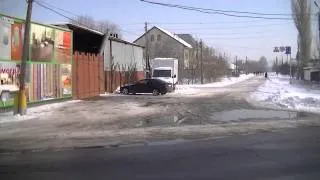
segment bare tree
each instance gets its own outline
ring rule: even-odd
[[[259,64],[259,68],[260,70],[258,71],[264,72],[268,71],[268,62],[266,57],[265,56],[261,56],[258,62],[259,63],[258,66]]]
[[[310,1],[308,0],[291,0],[291,5],[293,16],[294,22],[298,31],[298,53],[297,57],[299,58],[298,61],[298,78],[302,78],[303,80],[303,67],[306,66],[310,58],[311,44],[312,39],[311,36],[311,8]]]
[[[81,15],[83,16],[78,16],[75,20],[71,20],[71,23],[76,24],[87,27],[87,28],[94,29],[95,27],[95,21],[91,16],[85,15]]]
[[[98,21],[93,18],[93,17],[87,15],[77,16],[76,20],[71,20],[71,23],[77,24],[82,26],[99,31],[103,33],[117,33],[121,38],[121,31],[119,25],[107,20],[102,20]]]

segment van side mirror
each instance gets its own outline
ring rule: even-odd
[[[172,77],[172,78],[176,78],[176,75],[175,75],[173,76]]]

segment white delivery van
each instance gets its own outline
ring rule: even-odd
[[[152,78],[162,80],[166,82],[174,89],[174,86],[177,84],[178,80],[178,59],[172,58],[156,58],[151,60]]]

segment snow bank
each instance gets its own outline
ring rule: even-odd
[[[194,88],[193,88],[189,85],[176,85],[176,89],[175,90],[172,94],[188,95],[192,95],[196,94],[201,90]]]
[[[226,78],[228,77],[223,78],[218,82],[208,84],[200,85],[200,87],[224,87],[230,85],[236,84],[236,83],[244,81],[249,79],[255,76],[253,74],[249,74],[247,75],[243,74],[241,75],[239,76],[241,77],[232,77]]]
[[[297,84],[290,84],[290,76],[286,76],[271,74],[266,82],[257,89],[257,91],[252,94],[251,97],[258,101],[263,102],[268,104],[277,105],[281,107],[284,107],[295,110],[311,112],[318,113],[320,112],[320,89],[316,89],[311,86],[305,86]]]
[[[242,74],[244,75],[240,75],[240,77],[226,77],[222,78],[217,82],[206,84],[183,85],[177,85],[176,87],[175,94],[192,95],[201,92],[201,88],[221,87],[225,87],[231,85],[247,80],[255,76],[252,74],[247,74],[249,75]]]
[[[82,100],[70,100],[72,101],[68,101],[57,103],[47,104],[35,107],[28,108],[27,113],[28,114],[23,116],[17,115],[13,116],[13,112],[1,113],[0,116],[0,123],[11,122],[23,121],[27,120],[36,119],[41,116],[44,116],[52,114],[52,113],[56,111],[53,110],[63,107],[65,107],[69,106],[74,103],[80,102]]]

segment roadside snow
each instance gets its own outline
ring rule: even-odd
[[[200,87],[224,87],[230,85],[236,84],[236,83],[244,81],[249,79],[255,76],[253,74],[249,74],[247,75],[243,74],[241,75],[239,76],[241,77],[232,77],[226,78],[228,77],[223,78],[218,82],[208,84],[200,85]]]
[[[177,85],[176,87],[175,94],[187,95],[191,95],[198,94],[200,91],[201,93],[201,88],[205,88],[224,87],[238,83],[249,79],[255,76],[253,74],[249,74],[247,75],[243,74],[239,76],[241,77],[226,77],[222,78],[217,82],[206,84],[183,85]]]
[[[69,101],[61,102],[59,103],[47,104],[35,107],[29,108],[28,107],[27,113],[28,114],[23,116],[17,115],[13,115],[13,112],[1,113],[0,116],[0,123],[12,122],[23,121],[27,120],[36,119],[41,116],[51,115],[54,111],[56,109],[69,106],[74,103],[80,102],[80,100],[73,100]]]
[[[289,109],[303,111],[318,113],[320,112],[320,89],[313,88],[311,85],[307,86],[304,86],[300,84],[290,84],[290,76],[280,76],[282,75],[277,76],[273,74],[273,75],[269,76],[269,79],[254,92],[251,96],[254,100],[272,105],[276,105],[281,107],[285,107]]]

